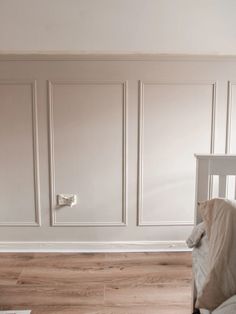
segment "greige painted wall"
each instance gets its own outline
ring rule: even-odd
[[[50,51],[59,52],[63,51],[72,52],[137,52],[199,54],[236,54],[236,21],[235,16],[236,4],[235,0],[112,0],[9,0],[0,0],[0,51],[21,52]]]
[[[0,237],[1,241],[95,241],[173,241],[184,240],[190,231],[193,218],[195,170],[194,153],[225,153],[226,130],[231,131],[231,152],[235,152],[235,98],[236,62],[228,60],[148,61],[95,61],[43,61],[0,61],[0,191]],[[75,207],[56,208],[57,193],[74,193],[78,195],[79,201]],[[232,94],[232,108],[228,123],[226,117],[229,103],[228,92]]]

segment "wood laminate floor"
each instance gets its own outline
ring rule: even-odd
[[[45,253],[29,254],[1,253],[0,258],[0,310],[27,309],[32,309],[32,314],[46,313],[53,314],[60,313],[71,314],[186,314],[191,314],[191,253],[115,253],[105,254],[101,253],[95,254],[63,254]]]

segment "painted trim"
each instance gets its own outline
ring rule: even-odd
[[[48,80],[48,118],[49,140],[49,153],[50,185],[50,210],[51,226],[55,227],[59,226],[80,227],[96,227],[127,226],[128,221],[127,204],[127,171],[128,173],[127,164],[127,125],[128,121],[127,117],[128,89],[128,82],[118,81],[88,81],[66,80]],[[55,164],[54,141],[54,133],[53,108],[53,85],[122,85],[122,142],[123,142],[122,149],[122,222],[57,222],[56,219],[55,201],[56,197],[55,188]]]
[[[211,129],[210,150],[210,154],[214,154],[215,148],[215,129],[216,111],[217,93],[217,82],[212,82],[208,84],[211,84],[212,86],[212,101],[211,124]]]
[[[236,82],[234,81],[228,81],[227,90],[227,108],[226,125],[226,129],[225,148],[225,152],[226,154],[230,154],[231,150],[231,137],[232,119],[233,101],[233,94],[232,87],[235,86],[236,86]]]
[[[0,242],[0,252],[47,252],[51,253],[56,252],[74,252],[83,253],[120,252],[165,252],[192,251],[187,248],[185,241],[114,241],[112,242]]]
[[[160,226],[164,227],[169,226],[194,226],[194,221],[168,221],[170,220],[164,221],[144,221],[139,218],[138,222],[138,226],[147,226],[151,227],[156,226]]]
[[[38,135],[38,121],[37,98],[37,84],[36,80],[0,80],[0,85],[29,85],[31,88],[31,93],[32,123],[32,142],[33,150],[34,182],[34,190],[35,212],[35,222],[0,222],[0,227],[37,227],[41,226],[41,215],[40,192],[40,188],[39,165],[39,158]]]
[[[231,158],[235,158],[236,156],[235,154],[194,154],[195,158],[202,159],[217,159],[228,158],[226,159]]]
[[[212,86],[212,93],[211,116],[211,123],[210,146],[210,153],[212,154],[214,153],[215,133],[215,125],[216,103],[216,98],[217,82],[210,81],[182,82],[177,82],[165,81],[167,82],[159,81],[143,81],[139,80],[139,94],[138,131],[138,191],[137,200],[138,204],[137,223],[138,226],[193,226],[195,221],[144,221],[143,218],[143,153],[144,131],[144,89],[145,85],[188,85],[186,86],[208,85]],[[212,180],[210,180],[210,191],[212,188]]]
[[[236,61],[236,54],[181,54],[177,53],[139,52],[129,52],[131,53],[123,52],[118,52],[110,51],[112,52],[97,51],[93,52],[83,51],[44,51],[46,52],[38,51],[27,51],[29,52],[21,51],[14,52],[8,51],[2,51],[0,54],[0,61]]]
[[[38,132],[38,119],[37,98],[37,83],[35,79],[32,84],[33,112],[32,110],[33,119],[32,117],[33,129],[33,140],[34,160],[34,179],[35,199],[35,212],[36,222],[37,226],[41,226],[41,214],[40,193],[40,184],[39,163],[39,153]]]

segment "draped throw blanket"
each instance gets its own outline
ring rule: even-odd
[[[201,203],[199,208],[204,224],[209,242],[208,269],[208,273],[202,291],[198,297],[196,306],[199,308],[204,308],[212,311],[222,304],[225,301],[236,294],[236,202],[229,200],[217,198]]]

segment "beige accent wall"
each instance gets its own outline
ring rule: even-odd
[[[20,52],[26,53],[35,52],[65,52],[74,53],[78,52],[101,53],[160,53],[205,54],[236,54],[236,44],[235,37],[236,21],[235,16],[236,4],[235,0],[108,0],[10,0],[0,0],[0,52]]]
[[[8,61],[1,59],[0,64],[0,226],[0,238],[2,242],[20,241],[55,242],[76,242],[91,241],[96,243],[122,241],[128,242],[183,241],[191,230],[194,216],[195,164],[194,153],[224,153],[226,148],[234,153],[235,123],[235,99],[236,61],[228,59],[153,59],[136,60],[131,57],[116,59],[95,58],[83,60],[79,56],[73,60],[62,56],[60,60],[52,58],[21,60],[17,59]],[[58,208],[55,197],[60,193],[75,193],[78,197],[78,204],[73,207]]]

